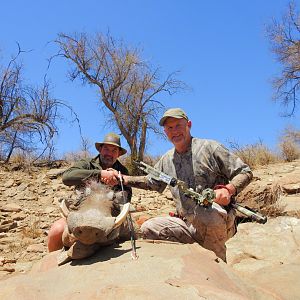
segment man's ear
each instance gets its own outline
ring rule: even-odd
[[[190,129],[192,126],[192,121],[190,120],[188,120],[187,124]]]

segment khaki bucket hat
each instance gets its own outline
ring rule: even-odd
[[[119,147],[120,151],[120,156],[125,154],[126,152],[127,154],[127,150],[121,147],[121,145],[120,136],[114,133],[108,133],[105,137],[103,141],[104,142],[96,142],[95,145],[96,148],[100,153],[101,147],[104,143],[105,144],[113,145]]]
[[[163,126],[165,121],[168,117],[171,117],[179,119],[183,118],[187,120],[188,120],[188,118],[185,112],[180,108],[171,108],[166,111],[161,119],[160,118],[159,125],[162,126]]]

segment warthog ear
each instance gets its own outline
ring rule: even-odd
[[[125,220],[130,209],[130,204],[129,202],[125,204],[124,204],[120,213],[116,218],[115,221],[114,229],[120,226]]]
[[[66,218],[68,216],[69,212],[69,210],[66,205],[65,200],[62,200],[62,201],[59,206],[62,216]]]

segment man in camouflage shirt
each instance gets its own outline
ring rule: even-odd
[[[216,141],[196,138],[192,137],[190,131],[192,124],[183,110],[178,108],[174,108],[166,111],[159,124],[164,127],[165,134],[175,147],[161,157],[155,166],[156,169],[187,183],[189,187],[199,192],[207,188],[215,189],[216,199],[211,207],[202,207],[179,191],[178,187],[169,187],[176,203],[176,209],[179,217],[156,217],[145,222],[141,228],[144,237],[150,239],[163,239],[185,243],[192,243],[197,242],[205,248],[211,250],[219,257],[226,262],[226,249],[225,242],[236,233],[234,210],[229,205],[232,198],[238,194],[250,181],[253,175],[249,167],[237,157]],[[155,180],[150,176],[138,177],[124,176],[124,182],[130,186],[147,189],[151,189],[161,192],[166,188],[166,184]]]

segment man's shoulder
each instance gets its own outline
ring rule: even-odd
[[[211,149],[209,150],[213,151],[219,147],[220,146],[222,146],[221,143],[215,140],[211,139],[206,139],[194,138],[193,136],[192,143],[192,148],[195,149]]]
[[[174,156],[175,148],[171,148],[173,149],[168,150],[166,153],[161,156],[160,160],[163,160],[161,161],[172,158]]]
[[[94,160],[95,159],[97,158],[95,157],[96,158],[89,157],[84,157],[86,158],[82,158],[73,163],[72,167],[77,167],[88,164]]]

